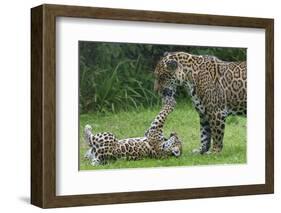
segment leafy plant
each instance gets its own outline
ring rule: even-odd
[[[172,45],[131,44],[123,43],[89,42],[79,41],[79,88],[80,92],[79,101],[81,113],[92,112],[114,112],[122,110],[127,111],[133,109],[139,109],[145,107],[149,107],[160,104],[160,98],[153,90],[154,79],[153,72],[155,66],[164,52],[184,51],[195,54],[213,55],[223,60],[230,61],[237,61],[246,60],[246,48],[199,47]],[[180,88],[178,91],[179,99],[188,98],[186,91]]]

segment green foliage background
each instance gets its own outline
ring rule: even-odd
[[[80,93],[79,95],[80,113],[97,112],[110,112],[134,110],[160,105],[160,98],[153,90],[153,80],[154,82],[153,70],[161,56],[163,56],[164,52],[183,51],[194,54],[205,55],[213,55],[225,61],[237,61],[246,60],[246,48],[201,47],[189,46],[165,45],[139,44],[117,43],[79,41],[79,75]],[[181,89],[177,94],[182,97],[187,96],[186,92]],[[178,101],[183,98],[177,98]]]

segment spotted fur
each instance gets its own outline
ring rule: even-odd
[[[228,115],[246,115],[247,103],[247,67],[246,62],[229,62],[223,61],[213,56],[194,55],[184,52],[174,52],[172,53],[165,53],[164,57],[159,61],[155,69],[155,76],[156,76],[154,88],[162,94],[165,89],[169,89],[175,92],[177,87],[182,85],[186,87],[191,97],[194,106],[199,114],[200,120],[200,124],[201,146],[197,151],[202,154],[208,151],[211,145],[211,138],[213,141],[212,152],[220,152],[223,147],[223,141],[225,125],[225,120]]]
[[[146,157],[153,158],[161,158],[171,156],[180,156],[182,151],[182,144],[178,137],[175,133],[171,133],[169,139],[165,139],[163,135],[163,129],[164,123],[167,117],[173,110],[175,106],[175,101],[173,97],[166,97],[164,105],[159,113],[151,124],[150,128],[146,132],[144,137],[131,138],[118,140],[115,135],[109,132],[99,133],[93,136],[91,126],[87,125],[84,130],[84,134],[85,140],[88,144],[90,148],[86,153],[85,157],[91,160],[92,165],[105,164],[108,160],[113,159],[124,158],[130,160],[136,160],[141,159]]]

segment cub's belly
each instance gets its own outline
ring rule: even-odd
[[[131,138],[119,140],[116,149],[116,151],[120,156],[130,158],[130,157],[135,158],[139,158],[144,157],[149,155],[151,151],[150,148],[150,147],[147,142],[147,138],[145,137],[140,137],[136,138]]]

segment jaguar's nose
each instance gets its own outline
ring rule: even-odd
[[[165,88],[162,93],[163,95],[163,96],[167,97],[167,96],[171,97],[173,95],[173,91],[171,89]]]

